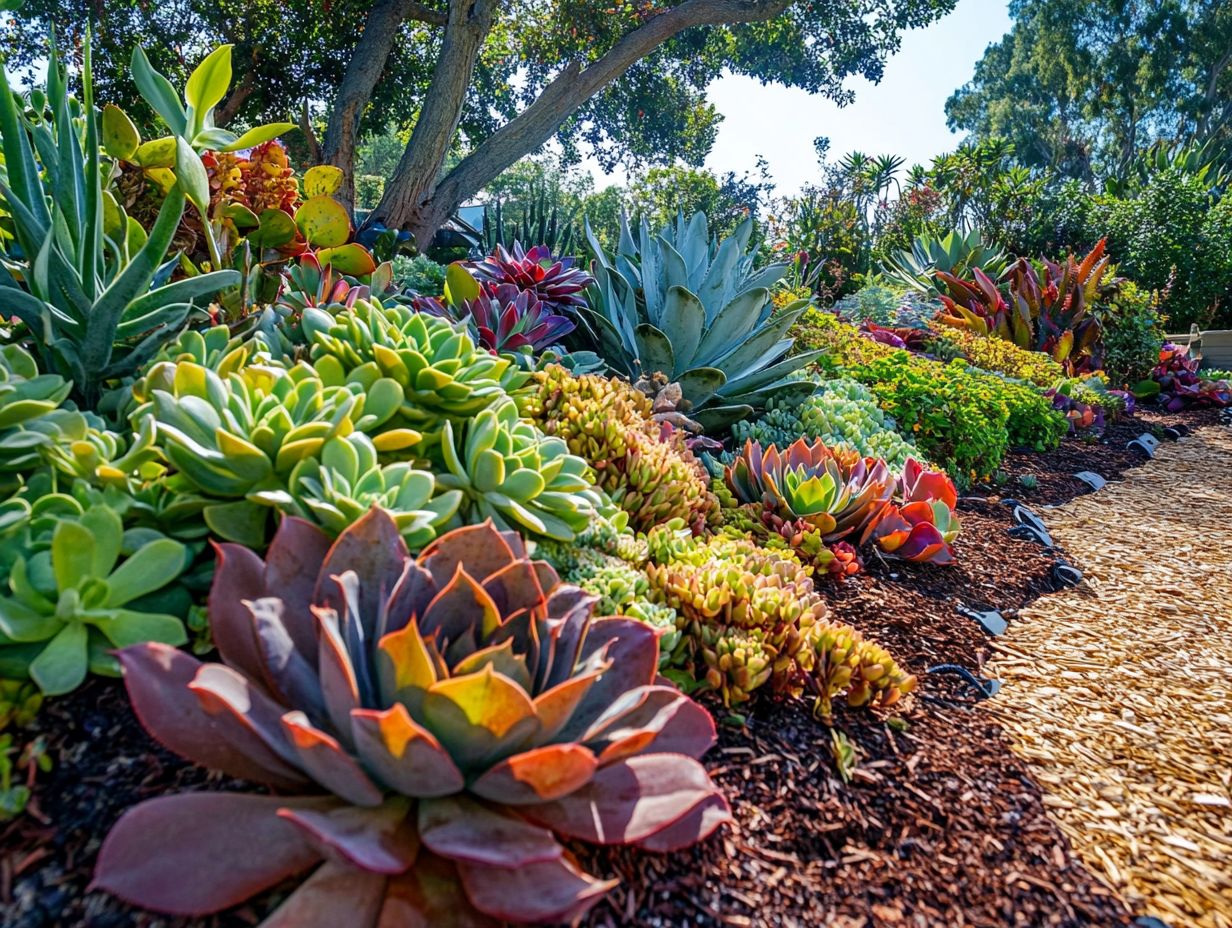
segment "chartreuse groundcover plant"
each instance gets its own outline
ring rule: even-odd
[[[283,925],[477,924],[568,921],[581,915],[613,885],[582,872],[560,838],[668,851],[697,842],[729,817],[727,804],[697,759],[715,740],[714,724],[705,711],[672,687],[658,685],[656,632],[633,618],[592,618],[593,596],[559,582],[551,566],[528,558],[520,538],[486,523],[449,532],[412,559],[390,517],[375,509],[332,542],[321,530],[295,518],[285,519],[264,560],[242,546],[222,545],[208,608],[221,663],[202,663],[179,650],[153,643],[125,648],[119,656],[137,716],[156,739],[192,761],[275,788],[277,795],[204,791],[149,800],[126,813],[107,836],[97,862],[95,885],[140,906],[173,914],[198,915],[227,908],[294,875],[313,872],[264,924]]]

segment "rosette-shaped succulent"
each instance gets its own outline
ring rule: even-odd
[[[867,540],[893,499],[894,479],[884,460],[862,457],[856,452],[842,449],[832,450],[819,440],[809,443],[801,438],[781,452],[773,444],[764,449],[757,442],[747,441],[741,454],[725,470],[725,478],[734,495],[743,503],[761,503],[781,518],[806,521],[821,532],[824,541],[829,542],[850,538],[857,545]]]
[[[462,493],[456,489],[438,493],[434,474],[402,461],[380,465],[378,451],[371,439],[358,432],[344,438],[336,437],[325,442],[318,456],[301,460],[288,479],[289,506],[298,506],[318,524],[337,536],[375,505],[389,512],[407,545],[415,551],[434,539],[455,514],[462,500]]]
[[[422,431],[437,430],[444,420],[464,421],[506,396],[507,388],[515,387],[522,377],[508,361],[477,346],[464,329],[453,326],[448,321],[398,305],[384,306],[375,300],[358,300],[352,308],[335,315],[312,307],[304,311],[303,327],[311,342],[314,365],[327,384],[338,384],[388,378],[399,384],[404,395],[399,415],[409,426]]]
[[[709,490],[707,474],[684,443],[683,435],[653,420],[650,399],[624,381],[591,375],[576,377],[555,366],[534,375],[534,382],[519,398],[520,409],[550,435],[561,437],[573,452],[588,461],[594,469],[597,483],[628,516],[634,531],[645,531],[674,518],[681,518],[696,532],[717,516],[718,503]]]
[[[371,441],[377,451],[399,451],[416,444],[422,436],[413,429],[390,427],[403,402],[403,388],[390,378],[375,379],[363,389],[358,385],[327,387],[305,363],[289,369],[252,364],[223,378],[195,363],[157,364],[145,379],[150,401],[133,414],[134,424],[149,416],[156,421],[159,446],[177,471],[176,480],[202,496],[234,502],[206,507],[205,518],[213,531],[225,538],[260,546],[264,540],[270,507],[296,512],[286,487],[292,472],[300,462],[318,456],[328,441],[361,432],[381,431]]]
[[[960,532],[961,526],[955,511],[957,504],[957,492],[954,484],[945,473],[927,469],[915,459],[908,459],[898,483],[895,505],[889,508],[874,533],[875,541],[882,550],[904,560],[940,564],[953,563],[953,552],[950,545]]]
[[[84,682],[87,671],[115,675],[119,670],[109,650],[151,640],[177,646],[188,639],[179,613],[188,611],[187,596],[178,597],[165,591],[187,567],[190,558],[184,545],[166,538],[148,537],[141,544],[125,535],[119,515],[102,504],[91,508],[78,517],[59,520],[53,529],[50,547],[14,561],[8,581],[9,596],[0,597],[0,664],[8,674],[21,669],[47,694],[66,694]]]
[[[545,307],[546,311],[558,311],[587,305],[582,292],[595,281],[587,272],[575,266],[575,259],[567,257],[554,258],[548,245],[539,245],[525,250],[520,242],[515,241],[510,251],[498,243],[493,253],[481,261],[470,264],[469,269],[480,282],[500,286],[509,285],[520,291],[530,291]]]
[[[0,493],[15,488],[17,477],[41,465],[43,450],[56,443],[67,443],[84,437],[87,427],[84,417],[79,413],[59,408],[72,390],[72,384],[55,375],[40,375],[34,358],[17,344],[0,347]]]
[[[521,290],[511,284],[496,285],[483,284],[478,296],[462,303],[455,311],[474,326],[480,345],[497,352],[515,351],[528,347],[534,351],[540,351],[558,343],[562,338],[576,328],[576,323],[564,316],[553,312],[548,304],[539,300],[533,291]]]
[[[278,795],[200,792],[154,799],[126,812],[103,843],[94,884],[140,906],[192,916],[223,909],[316,866],[266,925],[374,928],[379,925],[496,925],[499,921],[562,922],[578,917],[613,885],[583,873],[558,837],[665,851],[693,844],[729,817],[726,803],[697,759],[715,740],[709,714],[674,688],[656,685],[655,631],[631,618],[592,618],[593,597],[559,581],[549,565],[528,559],[519,537],[486,523],[448,533],[412,560],[389,516],[375,509],[331,544],[323,532],[297,519],[285,519],[264,561],[240,546],[222,545],[208,609],[222,663],[204,664],[175,649],[147,643],[120,652],[137,717],[158,740],[190,760],[276,788]]]
[[[456,431],[451,421],[444,424],[440,447],[447,471],[436,478],[441,488],[462,491],[463,510],[470,522],[491,518],[504,528],[520,527],[560,541],[570,541],[590,523],[606,502],[589,479],[589,467],[583,459],[572,454],[562,439],[543,435],[534,424],[520,417],[514,400],[507,398],[493,407],[485,409]]]

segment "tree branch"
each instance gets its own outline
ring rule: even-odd
[[[545,144],[572,114],[607,85],[621,76],[638,61],[684,30],[695,26],[763,22],[782,14],[793,0],[687,0],[680,5],[662,13],[621,38],[607,52],[583,69],[578,61],[570,62],[544,89],[530,106],[487,139],[448,174],[433,192],[433,200],[441,202],[442,208],[437,210],[437,224],[449,215],[465,197],[472,195],[527,153]]]

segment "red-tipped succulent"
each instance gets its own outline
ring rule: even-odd
[[[488,349],[498,351],[514,351],[527,346],[538,351],[556,344],[567,334],[576,328],[576,323],[564,316],[553,312],[548,304],[539,300],[532,290],[519,290],[514,284],[482,284],[479,296],[462,304],[459,315],[472,321],[477,331],[479,342]]]
[[[773,443],[763,449],[760,443],[749,440],[739,456],[725,470],[725,479],[733,494],[743,503],[761,503],[778,518],[791,521],[802,520],[818,531],[826,543],[846,539],[857,545],[867,540],[893,499],[894,479],[885,462],[879,458],[862,457],[855,451],[830,449],[819,439],[811,443],[801,438],[780,452]]]
[[[955,511],[958,492],[949,477],[940,471],[930,471],[913,458],[908,458],[897,486],[896,505],[890,507],[874,530],[873,537],[882,550],[904,560],[949,565],[954,559],[950,544],[957,536],[961,527]]]
[[[516,241],[511,251],[498,244],[494,252],[482,261],[472,264],[470,268],[478,280],[496,286],[511,284],[518,290],[528,290],[551,311],[558,311],[587,305],[582,293],[594,280],[588,273],[576,267],[573,258],[554,258],[546,244],[526,250]]]
[[[714,742],[714,723],[702,708],[673,688],[656,683],[657,637],[652,627],[628,618],[591,618],[594,597],[560,582],[548,564],[528,559],[520,538],[486,523],[449,532],[412,559],[389,515],[375,509],[333,541],[305,521],[285,519],[264,560],[242,546],[222,545],[207,608],[222,663],[203,663],[176,649],[147,643],[119,652],[130,697],[143,725],[168,748],[198,763],[272,788],[276,794],[198,792],[149,800],[126,813],[108,835],[99,857],[94,884],[140,906],[174,914],[199,915],[232,906],[295,875],[314,870],[264,924],[268,926],[495,925],[501,921],[556,922],[577,918],[612,886],[583,872],[558,837],[666,851],[694,843],[729,818],[727,804],[697,759]]]

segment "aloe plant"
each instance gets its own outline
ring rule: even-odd
[[[126,686],[138,717],[158,741],[194,762],[276,788],[275,794],[195,792],[149,800],[125,813],[106,838],[95,871],[95,885],[144,908],[190,916],[220,911],[315,867],[265,924],[330,928],[349,918],[355,925],[472,925],[574,922],[615,884],[589,876],[560,842],[563,838],[663,852],[694,844],[730,818],[727,803],[697,759],[715,740],[709,713],[674,688],[658,683],[658,633],[635,618],[591,618],[596,598],[561,582],[547,562],[529,560],[522,539],[486,524],[457,529],[411,559],[390,516],[375,509],[332,543],[320,530],[295,518],[284,521],[265,559],[237,545],[222,545],[207,609],[222,663],[203,663],[166,645],[144,644],[122,650]]]
[[[8,581],[10,595],[0,598],[0,665],[10,672],[20,666],[45,694],[67,694],[83,682],[88,671],[115,676],[120,668],[110,651],[149,640],[177,646],[188,641],[182,620],[165,609],[187,609],[187,599],[177,603],[174,596],[153,597],[182,574],[189,560],[186,546],[166,538],[153,538],[139,544],[126,538],[119,515],[106,506],[95,506],[76,519],[63,519],[55,527],[49,549],[15,560]]]
[[[0,126],[7,179],[0,184],[5,209],[11,217],[15,244],[0,276],[0,303],[29,329],[29,339],[47,370],[73,381],[75,397],[90,409],[97,404],[107,381],[126,375],[148,361],[184,322],[196,301],[240,280],[238,272],[221,270],[167,284],[172,267],[163,263],[182,215],[189,174],[177,175],[148,234],[127,217],[103,186],[106,167],[100,155],[99,118],[94,106],[89,41],[84,48],[79,133],[67,87],[67,76],[53,45],[49,63],[47,102],[51,109],[51,121],[21,111],[6,75],[0,74]]]
[[[775,264],[759,269],[754,266],[755,253],[747,251],[754,223],[751,216],[723,241],[710,238],[705,214],[699,212],[687,221],[682,217],[655,236],[643,220],[636,240],[623,218],[618,250],[609,258],[587,225],[587,233],[596,257],[589,310],[582,311],[607,362],[633,379],[659,372],[680,383],[686,407],[682,410],[712,432],[748,416],[774,396],[809,394],[813,385],[787,377],[819,356],[820,351],[788,355],[794,342],[786,333],[808,304],[800,300],[775,313],[768,289],[786,273],[787,265]]]

